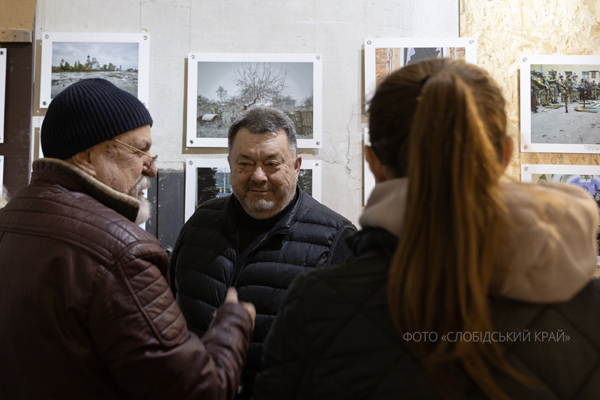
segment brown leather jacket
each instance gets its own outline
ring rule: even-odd
[[[239,381],[250,339],[252,322],[248,313],[239,304],[227,304],[220,309],[210,329],[201,339],[188,332],[185,320],[169,289],[167,256],[156,239],[133,223],[139,206],[139,201],[112,190],[66,162],[52,159],[35,161],[32,183],[18,191],[6,207],[0,211],[0,384],[0,397],[10,399],[119,399],[123,398],[158,399],[231,399]]]

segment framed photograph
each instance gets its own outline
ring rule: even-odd
[[[581,187],[593,196],[600,207],[600,166],[596,165],[555,165],[533,164],[521,164],[521,181],[526,182],[537,182],[541,181],[565,183]],[[600,253],[596,264],[600,266]],[[598,237],[600,240],[600,225],[598,228]]]
[[[476,43],[475,38],[367,38],[364,45],[365,63],[365,99],[370,99],[373,95],[378,84],[382,81],[392,72],[406,65],[428,58],[441,58],[446,57],[456,59],[461,59],[473,64],[477,64]]]
[[[97,78],[106,79],[120,88],[134,95],[147,106],[149,94],[149,33],[75,33],[44,32],[42,36],[42,52],[40,86],[40,108],[47,108],[53,98],[68,86],[82,79]]]
[[[284,112],[295,124],[299,148],[320,148],[322,144],[322,60],[320,54],[246,54],[190,53],[188,60],[187,123],[186,147],[218,147],[227,148],[227,138],[228,128],[239,115],[252,106],[259,105],[274,107]]]
[[[204,202],[212,198],[228,196],[232,194],[230,179],[230,166],[225,156],[218,158],[191,158],[186,160],[185,206],[184,221],[187,221],[193,214],[196,208]],[[307,160],[303,159],[299,176],[298,183],[302,189],[318,201],[321,201],[321,160]]]
[[[566,56],[546,55],[523,55],[520,60],[520,86],[521,152],[571,153],[600,153],[600,115],[597,110],[600,103],[600,56],[570,55]]]
[[[6,80],[7,49],[3,48],[0,48],[0,143],[4,143],[4,131],[5,109]]]

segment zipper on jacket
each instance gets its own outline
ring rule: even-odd
[[[267,233],[254,247],[247,251],[245,257],[240,256],[234,267],[234,270],[230,281],[229,282],[227,287],[235,287],[237,290],[237,282],[244,268],[247,264],[247,261],[255,254],[258,249],[262,247],[274,236],[287,231],[287,227],[283,227],[273,232]]]

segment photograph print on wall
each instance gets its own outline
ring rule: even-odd
[[[40,96],[40,108],[46,108],[53,98],[70,85],[83,79],[101,78],[109,81],[115,85],[139,98],[144,104],[148,105],[149,34],[122,34],[110,33],[104,34],[86,33],[44,33],[42,43],[42,66]]]
[[[600,153],[600,115],[598,111],[600,104],[600,56],[564,56],[524,55],[520,59],[521,141],[521,152],[573,153]]]
[[[229,126],[244,112],[254,106],[268,106],[283,111],[295,124],[299,148],[321,147],[322,103],[322,68],[321,57],[316,54],[220,54],[194,53],[189,55],[188,74],[187,127],[187,147],[227,147],[227,135]]]
[[[474,38],[368,38],[364,43],[365,55],[365,95],[367,99],[371,98],[377,86],[392,72],[404,66],[409,65],[428,58],[444,58],[461,59],[476,65],[476,43]]]
[[[564,183],[577,186],[589,193],[596,201],[600,208],[600,166],[594,165],[567,165],[521,164],[521,182],[547,182]],[[599,224],[597,239],[600,245],[600,226]],[[598,265],[600,265],[600,253],[598,259]]]
[[[224,156],[217,158],[191,158],[186,160],[186,175],[185,210],[184,221],[187,221],[192,215],[197,207],[208,200],[220,197],[228,196],[232,194],[230,179],[230,169],[228,161]],[[321,202],[321,162],[318,160],[302,160],[298,181],[300,188],[317,200]]]

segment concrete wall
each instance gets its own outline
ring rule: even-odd
[[[225,149],[185,148],[185,118],[186,59],[189,52],[226,53],[321,53],[323,61],[323,145],[321,149],[300,150],[305,159],[321,159],[323,167],[322,202],[357,223],[362,207],[362,129],[367,122],[364,116],[363,43],[365,37],[459,37],[459,0],[152,0],[38,0],[36,15],[35,37],[40,40],[43,32],[149,32],[151,36],[150,75],[150,109],[155,122],[153,130],[153,152],[159,154],[158,169],[183,170],[185,158],[200,154],[218,155],[227,154]]]

